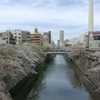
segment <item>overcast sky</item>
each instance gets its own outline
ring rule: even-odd
[[[32,34],[35,27],[37,27],[38,28],[40,33],[42,33],[46,31],[52,31],[52,38],[54,41],[58,41],[56,40],[59,39],[59,32],[60,30],[64,30],[65,32],[65,39],[69,39],[75,37],[76,37],[84,33],[88,30],[88,1],[90,0],[0,0],[0,32],[4,31],[7,29],[14,29],[29,30]],[[93,30],[100,30],[100,0],[94,0],[94,19],[95,29]]]

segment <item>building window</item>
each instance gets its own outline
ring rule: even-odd
[[[100,36],[94,36],[94,40],[100,40]]]
[[[16,32],[15,35],[17,34]]]
[[[100,43],[98,43],[98,47],[100,47]]]
[[[21,35],[20,32],[19,35]]]
[[[28,36],[30,33],[27,33]]]
[[[15,40],[17,37],[18,36],[15,36]]]

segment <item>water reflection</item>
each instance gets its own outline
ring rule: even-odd
[[[77,70],[76,69],[74,70],[72,69],[76,66],[71,63],[67,62],[65,58],[63,58],[65,57],[61,55],[57,55],[55,56],[53,61],[46,64],[43,70],[41,70],[40,74],[38,76],[37,80],[33,85],[30,92],[28,92],[27,96],[26,94],[26,98],[16,99],[14,100],[100,100],[97,96],[97,98],[92,96],[92,94],[89,94],[90,91],[84,87],[84,85],[81,80],[81,73]],[[26,87],[25,86],[23,90],[25,91]],[[23,95],[23,92],[22,93]],[[18,98],[18,95],[17,96]]]
[[[27,100],[80,100],[80,99],[83,100],[89,100],[88,98],[89,94],[86,92],[84,92],[84,87],[82,85],[78,76],[74,71],[68,64],[65,60],[63,56],[61,55],[57,55],[54,60],[54,61],[46,65],[46,67],[41,75],[41,79],[37,82],[36,83],[33,88],[31,92],[30,91],[28,98],[27,96]],[[41,82],[41,86],[40,84]],[[37,99],[36,98],[37,96]]]

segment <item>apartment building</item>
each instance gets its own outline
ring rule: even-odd
[[[51,44],[51,31],[47,32],[44,32],[43,35],[43,42],[44,44],[48,43]]]
[[[2,38],[1,42],[2,40],[2,43],[12,44],[15,44],[15,40],[11,31],[12,30],[6,30],[6,32],[3,32],[1,36]]]
[[[11,30],[6,30],[6,32],[3,32],[2,35],[2,43],[6,43],[10,44],[10,37],[12,33],[11,34]]]
[[[34,34],[31,34],[30,37],[30,41],[31,43],[35,43],[37,45],[42,46],[43,44],[43,35],[39,33],[37,28],[34,29]]]
[[[14,31],[14,37],[17,45],[31,41],[30,40],[30,32],[29,31],[25,31],[17,29],[15,30]]]

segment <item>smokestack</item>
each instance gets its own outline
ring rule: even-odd
[[[90,32],[94,30],[94,19],[93,15],[94,17],[93,10],[93,0],[89,0],[89,23],[87,24],[89,24],[88,28],[88,32]]]

